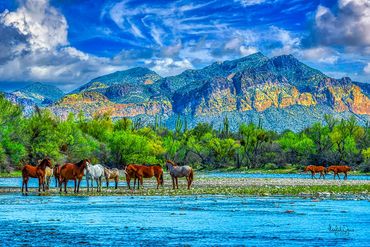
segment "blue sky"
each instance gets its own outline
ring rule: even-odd
[[[0,89],[10,90],[34,81],[46,82],[58,86],[67,92],[97,76],[104,74],[137,66],[146,66],[163,76],[174,75],[187,69],[200,68],[213,62],[234,59],[260,51],[270,57],[285,54],[292,54],[302,61],[336,78],[347,76],[362,82],[370,82],[370,2],[366,0],[259,0],[167,1],[151,1],[43,0],[0,0]]]

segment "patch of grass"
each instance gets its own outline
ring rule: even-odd
[[[5,178],[18,177],[22,177],[22,172],[20,170],[16,170],[18,171],[6,172],[0,173],[0,178]]]
[[[68,194],[60,193],[62,194],[50,192],[44,194],[50,195],[51,194],[65,196],[174,196],[197,195],[216,195],[239,196],[304,196],[302,195],[320,196],[320,193],[330,193],[331,196],[358,195],[370,196],[370,185],[315,185],[313,186],[257,186],[235,187],[218,186],[212,187],[195,187],[190,190],[184,189],[174,190],[169,188],[155,189],[142,189],[133,191],[125,189],[112,190],[99,192],[89,192],[83,191],[77,194],[68,192]]]

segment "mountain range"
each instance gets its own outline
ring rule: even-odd
[[[48,108],[60,117],[65,118],[69,112],[77,113],[82,111],[89,117],[99,113],[109,112],[115,118],[129,117],[147,122],[153,122],[156,117],[160,116],[161,121],[169,127],[173,127],[179,115],[186,119],[190,128],[199,122],[210,122],[217,128],[226,116],[229,118],[231,127],[235,129],[240,122],[261,121],[265,128],[281,131],[285,129],[291,129],[297,131],[315,122],[322,122],[326,113],[339,118],[347,118],[354,115],[361,124],[370,120],[370,85],[365,83],[353,82],[350,78],[334,79],[302,63],[291,55],[285,55],[269,58],[260,53],[256,53],[239,59],[214,63],[201,69],[187,70],[176,76],[162,77],[149,69],[139,67],[98,77],[83,85],[72,92],[63,96],[61,91],[53,87],[42,88],[44,84],[34,84],[29,87],[12,93],[12,97],[18,97],[23,100],[31,100],[34,104]]]

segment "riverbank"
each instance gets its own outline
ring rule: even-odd
[[[199,195],[215,195],[238,196],[294,196],[321,199],[329,198],[334,199],[370,200],[370,180],[329,180],[307,179],[275,178],[272,179],[258,178],[200,178],[194,181],[193,186],[190,191],[186,189],[186,185],[184,180],[179,180],[179,190],[173,190],[167,177],[164,187],[157,190],[154,180],[145,180],[143,189],[130,190],[125,186],[121,186],[116,190],[112,188],[103,188],[101,192],[96,192],[96,190],[88,192],[86,188],[82,188],[78,194],[73,193],[73,188],[69,187],[67,194],[59,192],[58,188],[52,188],[48,191],[41,193],[41,195],[48,196],[176,196]],[[0,187],[0,193],[20,193],[20,187]],[[37,188],[30,188],[30,195],[38,195]]]

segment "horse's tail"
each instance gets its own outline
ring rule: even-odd
[[[194,174],[192,167],[189,175],[190,180],[191,178],[191,182],[192,180],[193,182]]]

